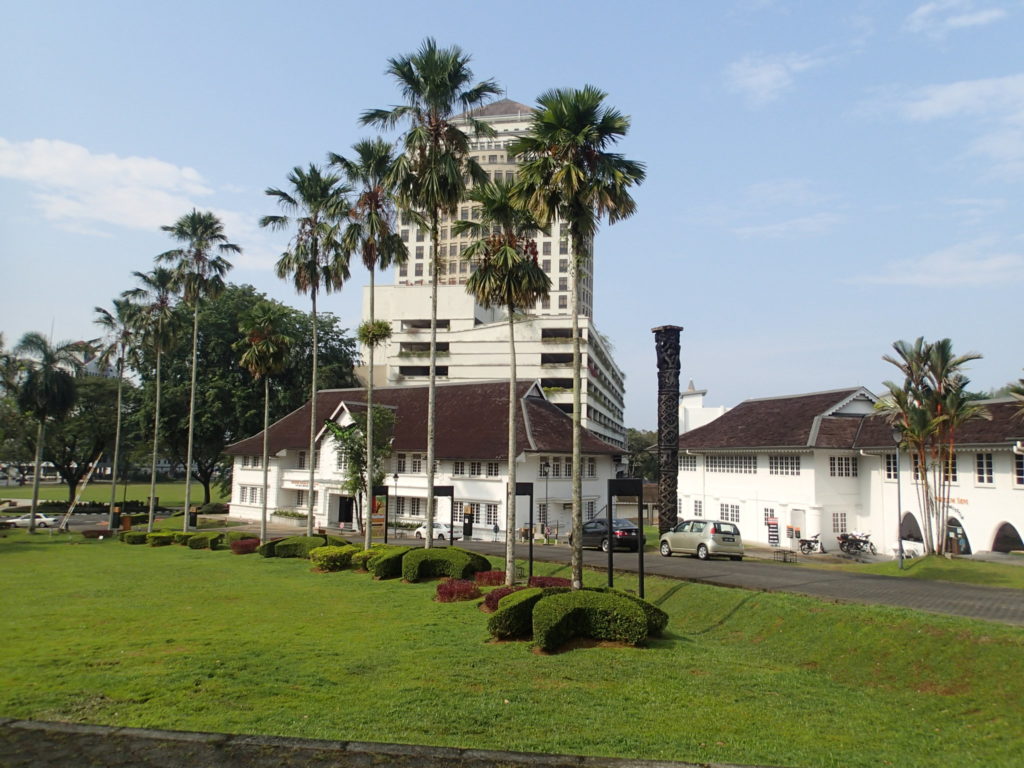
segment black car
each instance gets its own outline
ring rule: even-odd
[[[636,525],[625,519],[612,519],[612,540],[616,549],[627,549],[635,552],[639,549],[640,533]],[[582,546],[599,548],[607,553],[609,546],[607,519],[601,518],[585,522],[582,528]],[[573,540],[570,535],[570,546]]]

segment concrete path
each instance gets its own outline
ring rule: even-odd
[[[897,606],[933,613],[951,615],[1024,626],[1024,590],[862,574],[803,567],[793,564],[761,562],[749,557],[743,561],[713,560],[704,561],[682,556],[663,557],[656,553],[647,552],[643,561],[646,574],[723,586],[768,591],[796,593],[832,600]],[[571,550],[566,546],[534,546],[534,558],[539,561],[569,563]],[[504,556],[504,543],[472,541],[461,545],[488,555]],[[637,572],[638,556],[633,553],[615,552],[614,570]],[[607,567],[607,554],[584,549],[584,565],[602,569]],[[526,545],[517,544],[516,557],[526,559]]]

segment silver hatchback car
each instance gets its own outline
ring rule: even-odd
[[[692,554],[703,561],[714,555],[728,556],[733,560],[742,560],[744,553],[742,538],[738,527],[733,523],[714,520],[695,519],[681,522],[673,529],[660,537],[660,555],[667,557],[675,553]]]

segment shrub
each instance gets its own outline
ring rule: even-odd
[[[191,549],[209,549],[214,550],[218,549],[223,542],[224,538],[224,534],[220,532],[197,532],[192,535],[187,542],[187,546]]]
[[[475,575],[475,580],[477,584],[487,586],[497,586],[505,584],[506,571],[491,570],[478,572]]]
[[[308,558],[311,550],[325,545],[325,536],[292,536],[279,541],[274,549],[274,556],[281,558]]]
[[[325,546],[357,546],[341,536],[327,534],[325,537],[326,542]]]
[[[363,571],[369,570],[368,561],[377,555],[377,546],[373,545],[370,549],[367,550],[359,549],[352,555],[351,562],[352,569]]]
[[[602,640],[618,641],[635,645],[647,638],[647,620],[640,606],[620,593],[578,590],[551,595],[537,601],[533,607],[532,618],[535,644],[544,651],[556,650],[574,637],[584,637]]]
[[[88,529],[81,532],[84,538],[91,539],[98,539],[102,537],[107,538],[112,537],[114,534],[106,529]]]
[[[534,587],[571,587],[571,580],[563,577],[543,576],[534,576],[529,581],[529,586]]]
[[[174,535],[174,543],[181,545],[187,545],[189,540],[194,534],[196,532],[175,532]]]
[[[280,542],[286,540],[282,537],[268,540],[258,547],[257,552],[264,557],[274,557],[277,544]]]
[[[229,508],[227,503],[212,502],[204,505],[198,510],[199,514],[209,515],[224,514],[228,514]]]
[[[320,546],[309,551],[309,558],[318,570],[330,572],[340,571],[349,567],[353,555],[357,550],[350,546]]]
[[[448,547],[441,549],[416,549],[406,554],[402,561],[402,575],[408,582],[415,582],[422,579],[443,576],[459,579],[467,578],[479,571],[488,569],[490,565],[488,560],[477,553],[454,547]]]
[[[259,538],[257,534],[251,532],[241,531],[230,531],[226,533],[226,540],[229,544],[235,541],[250,539],[254,539],[258,540]]]
[[[544,590],[540,588],[524,588],[507,595],[500,599],[497,610],[491,615],[488,621],[488,631],[495,639],[524,639],[532,636],[532,612],[534,604],[543,596]]]
[[[370,571],[375,579],[382,580],[402,577],[403,562],[404,556],[414,548],[406,546],[384,546],[368,559],[365,564],[366,568]]]
[[[502,586],[489,592],[485,597],[482,607],[486,612],[491,613],[497,610],[500,599],[507,595],[526,588],[520,585],[518,586]]]
[[[134,545],[146,544],[148,535],[150,535],[143,531],[124,531],[120,534],[120,538],[124,543]]]
[[[240,555],[255,553],[260,545],[259,538],[243,538],[234,540],[229,542],[229,546],[232,552]]]
[[[478,585],[473,581],[462,579],[448,579],[438,584],[437,588],[436,599],[439,602],[453,602],[471,600],[481,597],[481,593]]]
[[[148,533],[146,537],[147,543],[151,546],[167,546],[173,543],[174,539],[174,532],[154,532],[152,533]]]
[[[667,625],[669,617],[666,612],[649,602],[633,594],[607,587],[603,587],[590,590],[621,596],[637,604],[644,613],[647,625],[647,636],[655,636],[660,635]]]

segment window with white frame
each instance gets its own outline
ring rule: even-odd
[[[543,477],[549,476],[551,463],[550,457],[540,456],[538,462],[538,476]]]
[[[318,447],[314,452],[314,468],[319,469],[320,467],[320,455],[321,451]]]
[[[297,461],[297,469],[306,469],[306,460],[307,456],[306,451],[299,451]]]
[[[348,457],[344,450],[336,450],[336,469],[341,472],[346,472],[348,467]]]
[[[486,469],[486,477],[499,477],[499,462],[487,462]]]
[[[1017,454],[1019,455],[1015,455],[1015,485],[1024,487],[1024,455]]]
[[[725,473],[741,473],[752,474],[756,473],[757,463],[757,455],[707,455],[705,459],[705,466],[708,472]]]
[[[956,454],[950,454],[943,462],[943,482],[952,483],[958,483],[957,458]]]
[[[729,522],[739,523],[740,519],[740,510],[739,505],[734,504],[722,503],[720,506],[720,516],[722,521]]]
[[[703,504],[702,500],[694,500],[693,505],[693,512],[694,516],[699,518],[703,516]]]
[[[296,493],[296,507],[301,508],[306,507],[309,501],[308,492],[304,490],[298,490]],[[317,506],[318,496],[318,492],[314,490],[312,497],[312,504],[315,510]]]
[[[537,505],[538,520],[541,525],[548,525],[548,503],[542,503]]]
[[[250,464],[250,458],[248,455],[244,455],[243,457],[242,455],[242,467],[244,468],[248,468]]]
[[[920,480],[921,475],[920,458],[918,454],[911,454],[912,461],[913,479],[916,481]]]
[[[411,459],[411,473],[416,474],[422,473],[423,469],[423,463],[421,454],[412,454]]]
[[[417,496],[410,499],[410,515],[413,516],[418,517],[423,515],[423,500]]]
[[[847,530],[847,516],[845,512],[832,512],[832,528],[834,533],[845,533]]]
[[[976,453],[976,480],[978,484],[985,485],[994,484],[993,453]]]
[[[678,467],[679,471],[697,471],[696,455],[680,454],[678,458]]]
[[[406,501],[405,497],[399,496],[395,498],[395,505],[396,515],[401,516],[405,516],[406,506]]]
[[[597,474],[596,467],[596,459],[592,457],[587,459],[586,474],[587,478],[595,478]]]
[[[830,477],[858,477],[858,468],[857,457],[853,456],[829,456]]]
[[[471,461],[470,464],[470,476],[480,476],[482,473],[482,463],[478,461]]]
[[[561,461],[560,457],[552,457],[551,462],[550,472],[550,476],[556,478],[561,477]]]
[[[764,513],[764,520],[766,526],[770,519],[775,519],[775,513],[773,508],[765,507],[763,511]]]
[[[406,454],[402,453],[396,454],[396,462],[395,471],[400,474],[406,473],[407,461]]]
[[[465,475],[465,461],[454,461],[453,464],[453,470],[452,474],[456,476],[460,476]]]
[[[239,491],[240,503],[247,504],[248,486],[240,486]]]
[[[262,465],[262,455],[257,455],[252,457],[251,466],[254,468],[260,468]]]
[[[585,501],[585,513],[587,521],[593,520],[595,515],[596,509],[596,505],[594,501]]]
[[[885,455],[885,474],[886,480],[894,480],[898,479],[898,455],[894,453]]]
[[[492,527],[498,523],[498,504],[494,503],[487,503],[485,506],[485,524]],[[474,519],[476,519],[476,511],[474,514]],[[479,504],[474,506],[479,507]]]
[[[796,476],[800,475],[801,461],[801,457],[797,455],[770,455],[768,459],[770,475],[789,475]]]

